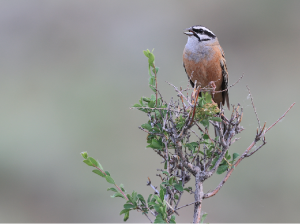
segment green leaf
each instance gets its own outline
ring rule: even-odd
[[[133,107],[142,107],[142,105],[138,104],[134,104]]]
[[[224,164],[226,165],[220,165],[217,170],[217,174],[221,174],[225,172],[225,170],[226,172],[228,168],[228,164]]]
[[[140,194],[138,194],[137,197],[139,200],[145,203],[145,201],[144,197]]]
[[[150,108],[154,108],[155,106],[155,102],[154,101],[150,101],[148,104],[149,109]]]
[[[151,200],[152,195],[151,193],[148,197],[147,202],[148,204]]]
[[[154,74],[157,74],[159,69],[157,66],[154,70],[154,67],[152,71]]]
[[[149,52],[148,55],[148,62],[151,67],[153,67],[153,62],[154,64],[155,57],[153,53]]]
[[[233,156],[233,160],[234,162],[236,158],[240,156],[239,155],[238,153],[233,153],[232,158]]]
[[[88,157],[88,159],[93,165],[94,166],[100,168],[98,166],[98,162],[93,158],[92,157]]]
[[[212,103],[212,97],[210,93],[209,92],[205,92],[204,95],[204,96],[206,103]]]
[[[150,97],[151,101],[156,101],[156,96],[153,94],[152,93]],[[155,83],[154,82],[154,84],[155,84]]]
[[[203,119],[203,120],[199,122],[205,127],[209,127],[209,123],[208,119]]]
[[[147,103],[151,101],[151,99],[146,97],[141,98],[143,99],[143,101],[147,102]]]
[[[174,185],[175,189],[181,192],[183,192],[184,189],[183,189],[181,181],[179,182],[181,183],[177,184]]]
[[[137,196],[137,192],[133,191],[132,196],[133,202],[135,202],[136,203],[138,199]]]
[[[152,196],[155,198],[158,203],[162,203],[162,200],[156,195]]]
[[[180,197],[176,194],[175,193],[174,198],[178,200],[179,198]]]
[[[169,224],[176,224],[175,219],[175,215],[172,215],[170,220]]]
[[[220,122],[222,122],[222,119],[219,117],[211,117],[210,120]]]
[[[193,142],[189,143],[186,143],[185,146],[189,148],[188,149],[192,151],[193,154],[195,150],[195,148],[197,148],[199,146],[197,142]]]
[[[125,191],[124,186],[125,185],[121,184],[119,186],[123,192],[126,192],[126,189]]]
[[[104,170],[102,166],[98,160],[97,161],[98,167],[102,170]]]
[[[151,131],[152,129],[151,125],[148,123],[144,123],[146,124],[142,124],[141,127],[147,130]]]
[[[114,178],[112,178],[108,175],[105,176],[107,182],[113,184],[115,184],[115,181],[112,179]]]
[[[170,178],[168,182],[169,182],[170,186],[171,185],[176,181],[176,178],[174,176]]]
[[[157,204],[156,205],[155,203],[154,208],[156,211],[156,212],[161,213],[161,206]]]
[[[189,188],[184,188],[185,191],[190,192],[192,189],[192,187],[187,187]]]
[[[150,89],[155,93],[156,93],[156,90],[153,86],[149,85]]]
[[[203,214],[201,218],[200,223],[203,223],[207,215],[207,213],[205,214]]]
[[[165,192],[163,188],[161,188],[160,191],[160,198],[163,202],[164,198]]]
[[[96,174],[100,175],[101,177],[105,177],[107,176],[100,171],[96,169],[91,172],[94,172]]]
[[[104,172],[109,176],[110,176],[110,173],[107,171]]]
[[[130,209],[123,209],[120,213],[121,216],[123,214],[130,211]]]
[[[156,217],[156,220],[155,218],[154,223],[166,223],[163,219],[161,215],[159,213]]]
[[[88,153],[85,151],[86,152],[82,152],[80,153],[84,159],[87,159],[88,157]]]
[[[151,146],[151,148],[156,149],[162,149],[163,147],[162,142],[158,140],[154,139],[152,139]]]
[[[117,192],[115,194],[110,197],[114,198],[116,197],[120,197],[124,199],[126,198],[121,194],[122,193]]]
[[[83,160],[83,162],[87,164],[89,166],[93,166],[93,164],[88,160]]]
[[[144,55],[148,58],[148,55],[150,51],[148,49],[143,51]]]
[[[128,219],[129,217],[129,212],[126,212],[124,216],[123,222],[124,221],[125,223]]]
[[[203,137],[203,139],[207,139],[205,140],[209,139],[209,136],[206,134],[204,134]]]
[[[115,189],[115,188],[108,188],[107,191],[119,192]]]
[[[127,204],[125,204],[122,206],[126,209],[136,208],[136,206],[135,205],[126,203]]]

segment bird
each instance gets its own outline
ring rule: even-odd
[[[183,52],[183,66],[189,79],[192,86],[196,85],[201,87],[201,91],[199,95],[201,96],[201,92],[210,86],[215,88],[215,91],[221,91],[223,92],[215,93],[211,92],[213,101],[217,104],[219,108],[220,108],[226,104],[229,110],[230,108],[229,104],[228,81],[228,74],[224,52],[220,45],[217,37],[212,31],[205,27],[200,25],[195,25],[185,30],[184,34],[188,35],[188,39]]]

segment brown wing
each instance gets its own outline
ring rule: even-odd
[[[222,86],[222,90],[227,90],[223,92],[222,91],[222,96],[223,100],[222,104],[225,105],[225,101],[229,111],[230,109],[229,99],[228,86],[228,81],[229,77],[226,64],[225,55],[223,49],[222,52],[222,57],[220,61],[220,66],[221,64],[223,79]]]

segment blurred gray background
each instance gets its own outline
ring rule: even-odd
[[[123,183],[128,191],[136,190],[144,196],[153,192],[146,184],[148,175],[156,186],[160,180],[155,175],[161,161],[151,149],[146,149],[146,134],[136,128],[147,121],[146,115],[136,110],[128,109],[143,96],[150,96],[151,92],[148,86],[147,60],[141,51],[155,48],[156,64],[160,69],[158,76],[158,86],[167,101],[175,92],[165,81],[185,87],[188,82],[182,64],[182,52],[187,39],[182,30],[193,25],[205,25],[217,35],[225,52],[231,85],[244,73],[244,79],[230,91],[230,104],[242,103],[244,110],[244,118],[242,123],[246,130],[241,135],[242,139],[229,150],[241,154],[252,141],[256,132],[257,124],[246,88],[247,84],[251,89],[261,122],[267,121],[267,127],[274,123],[299,96],[300,14],[300,1],[212,1],[123,1],[29,0],[25,1],[1,0],[0,5],[0,150],[0,222],[122,222],[124,216],[119,216],[124,200],[110,198],[111,192],[106,191],[110,186],[106,181],[92,173],[92,169],[83,163],[79,152],[86,151],[101,162],[105,169],[109,171],[118,184]],[[266,135],[267,145],[251,157],[243,161],[217,195],[204,201],[203,210],[208,213],[207,222],[299,222],[300,196],[299,158],[300,154],[298,134],[300,105],[296,104],[287,117]],[[181,210],[176,222],[192,222],[193,206]],[[219,175],[207,181],[204,191],[212,190],[223,178]],[[149,221],[140,213],[132,212],[128,222],[145,222]],[[193,198],[189,195],[181,204],[192,202]]]

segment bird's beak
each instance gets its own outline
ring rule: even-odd
[[[190,29],[192,28],[189,28],[185,30],[184,34],[189,35],[187,36],[192,36],[193,34],[192,30]]]

